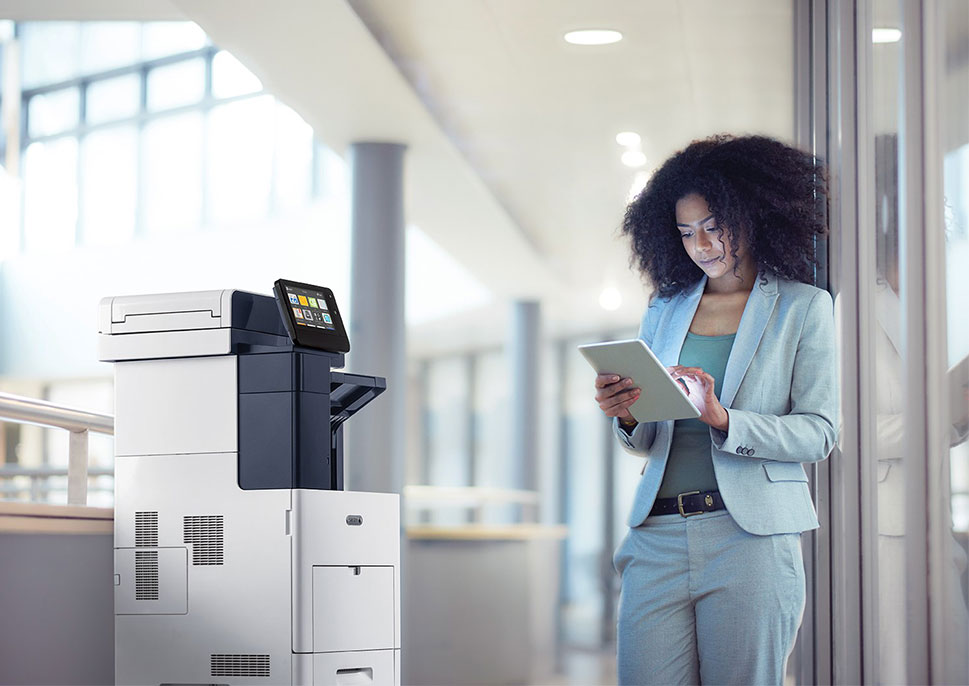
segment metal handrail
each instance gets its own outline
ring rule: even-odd
[[[45,401],[0,392],[0,419],[21,423],[27,423],[73,431],[90,431],[110,435],[114,435],[114,417],[58,405]]]
[[[114,435],[114,417],[108,416],[6,393],[0,393],[0,421],[34,424],[40,426],[64,429],[70,431],[68,470],[68,505],[87,505],[88,460],[88,436],[90,431],[110,435]]]
[[[17,466],[5,465],[0,467],[0,478],[7,479],[18,477],[39,478],[70,476],[68,468],[62,467],[50,467],[46,466],[38,467],[23,467]],[[110,467],[88,467],[88,474],[91,477],[104,476],[113,476],[115,470]]]

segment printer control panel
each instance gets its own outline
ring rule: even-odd
[[[274,283],[274,293],[284,325],[294,343],[301,346],[336,353],[346,353],[350,350],[349,340],[334,296],[331,290],[325,287],[280,279]]]

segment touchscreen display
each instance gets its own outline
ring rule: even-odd
[[[323,292],[313,289],[296,287],[285,283],[283,287],[294,317],[295,325],[332,331],[337,330]]]
[[[284,323],[293,342],[301,346],[332,352],[345,353],[350,350],[349,342],[341,315],[333,294],[329,288],[311,284],[280,279],[275,282],[273,290]]]

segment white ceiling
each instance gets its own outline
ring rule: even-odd
[[[654,165],[695,136],[724,131],[763,131],[788,138],[792,128],[792,11],[789,3],[772,0],[599,1],[575,0],[407,0],[349,0],[434,116],[528,238],[567,282],[592,287],[616,266],[608,237],[618,227],[634,172],[620,163],[615,134],[629,129],[645,138],[644,151]],[[606,47],[578,47],[562,40],[565,31],[584,27],[608,27],[622,30],[625,40]]]
[[[790,139],[793,131],[793,12],[791,3],[777,0],[527,0],[348,0],[440,126],[556,276],[556,296],[544,299],[546,315],[557,332],[636,327],[645,301],[641,280],[628,269],[628,249],[617,233],[635,172],[621,163],[616,133],[629,130],[641,134],[649,170],[694,138],[721,132],[759,132]],[[572,46],[561,38],[567,30],[592,27],[620,29],[625,38],[617,44],[597,47]],[[606,285],[620,289],[625,306],[612,314],[599,308],[598,296]],[[426,326],[422,344],[449,339],[449,322]],[[483,260],[475,271],[491,282],[509,273]],[[483,317],[470,312],[457,328],[466,331],[479,319],[494,321],[498,311]]]
[[[494,307],[414,332],[417,346],[447,347],[501,341],[507,299],[523,297],[542,299],[547,326],[554,332],[636,327],[644,300],[642,284],[628,268],[628,254],[617,234],[634,171],[622,165],[614,134],[627,129],[642,134],[648,169],[696,137],[722,132],[761,132],[789,139],[793,128],[793,14],[790,0],[329,0],[84,0],[0,0],[0,17],[24,19],[190,18],[256,73],[268,89],[297,110],[327,144],[341,153],[354,140],[392,140],[407,143],[407,217],[463,264],[497,296]],[[574,47],[561,39],[567,29],[616,28],[626,36],[618,45]],[[607,312],[597,305],[600,291],[608,284],[621,290],[624,304],[617,312]]]

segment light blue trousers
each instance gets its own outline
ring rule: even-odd
[[[805,601],[805,582],[799,533],[759,536],[743,531],[725,510],[683,518],[678,514],[649,517],[643,525],[630,530],[614,555],[614,564],[622,579],[617,628],[619,684],[781,684],[801,620]]]

